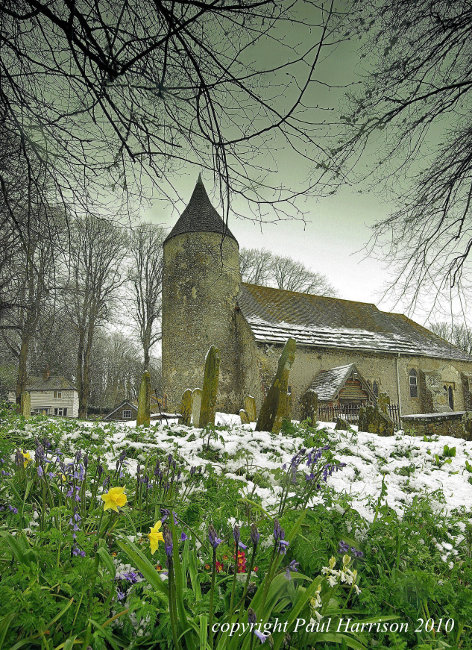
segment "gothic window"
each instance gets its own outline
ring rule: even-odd
[[[377,398],[379,394],[379,389],[378,384],[375,380],[372,385],[372,391],[375,397]]]
[[[418,397],[417,373],[414,369],[413,370],[412,368],[409,372],[409,389],[410,397],[414,398]]]

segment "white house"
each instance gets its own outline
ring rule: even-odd
[[[31,409],[32,413],[70,417],[77,418],[79,403],[78,393],[73,384],[64,377],[51,375],[46,371],[41,377],[30,377],[27,384],[26,389],[31,394]],[[8,394],[8,399],[11,403],[16,401],[15,392],[11,390]]]

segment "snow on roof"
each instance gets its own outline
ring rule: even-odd
[[[470,357],[463,351],[403,315],[379,311],[376,305],[282,290],[243,283],[238,298],[238,304],[255,337],[256,342],[282,344],[290,337],[294,338],[299,346],[323,347],[431,357],[471,361]]]
[[[318,373],[310,387],[312,389],[317,393],[318,399],[322,401],[334,399],[337,393],[346,380],[356,368],[354,364],[345,365],[333,368]]]

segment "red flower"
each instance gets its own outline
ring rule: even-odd
[[[245,552],[243,551],[238,551],[237,566],[237,572],[240,573],[245,573],[246,571],[246,561]],[[234,557],[236,560],[235,556]]]
[[[223,564],[221,562],[217,561],[216,562],[215,567],[216,565],[216,570],[218,573],[222,571],[223,569]]]

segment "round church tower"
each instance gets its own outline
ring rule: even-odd
[[[241,408],[238,372],[239,360],[236,330],[236,301],[240,288],[239,248],[238,243],[210,202],[200,175],[190,201],[164,243],[164,261],[162,307],[162,360],[163,386],[168,398],[169,409],[178,409],[184,390],[202,387],[205,355],[212,344],[219,348],[221,356],[219,390],[217,408],[236,412]]]

